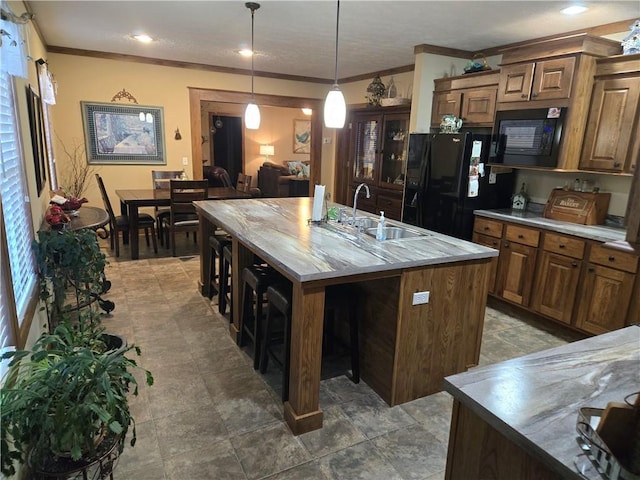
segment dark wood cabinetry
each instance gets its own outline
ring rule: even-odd
[[[438,127],[444,115],[454,115],[463,120],[465,126],[492,126],[495,117],[496,102],[499,70],[439,79],[434,80],[434,91],[431,120],[431,127]]]
[[[616,250],[599,243],[542,229],[524,226],[482,217],[475,217],[473,242],[501,250],[500,255],[492,265],[489,280],[489,293],[545,317],[591,334],[598,334],[617,329],[638,321],[638,314],[634,311],[634,291],[640,291],[640,283],[636,280],[639,258],[635,253]]]
[[[583,149],[580,164],[581,169],[632,173],[636,167],[640,138],[639,114],[640,110],[640,55],[631,55],[597,60],[596,74]]]
[[[353,196],[358,185],[365,182],[370,188],[370,198],[367,199],[363,191],[358,200],[358,208],[376,214],[383,210],[388,218],[400,220],[402,213],[402,200],[409,134],[409,119],[410,111],[406,107],[398,108],[389,107],[377,109],[356,110],[352,112],[351,133],[351,151],[350,155],[352,162],[351,197],[348,204],[353,205]]]

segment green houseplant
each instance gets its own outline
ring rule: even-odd
[[[93,231],[87,229],[73,230],[42,230],[38,232],[38,240],[32,244],[36,259],[40,284],[40,297],[44,302],[48,316],[50,333],[54,330],[63,315],[72,310],[78,311],[91,306],[101,293],[108,289],[108,283],[105,278],[104,270],[107,263],[105,254],[101,252]],[[107,311],[113,310],[113,305],[110,301]],[[86,316],[91,319],[96,316]]]
[[[12,476],[15,472],[14,462],[24,463],[28,461],[32,467],[38,468],[65,455],[75,460],[90,458],[96,454],[98,439],[111,435],[123,440],[132,425],[131,446],[135,444],[136,437],[135,422],[131,415],[127,394],[138,395],[138,385],[132,371],[137,367],[136,361],[124,355],[132,351],[140,356],[140,349],[132,345],[110,350],[103,343],[103,327],[89,323],[84,330],[72,327],[68,320],[58,325],[53,333],[45,333],[36,342],[32,350],[5,353],[2,358],[11,360],[0,399],[2,473]],[[147,385],[153,385],[153,376],[144,369]]]

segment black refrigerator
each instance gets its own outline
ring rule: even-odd
[[[511,206],[511,198],[514,190],[515,172],[496,173],[487,165],[491,143],[491,135],[469,132],[453,134],[411,134],[409,140],[403,211],[403,222],[463,239],[471,239],[473,230],[473,211],[477,209],[490,209],[507,208]]]

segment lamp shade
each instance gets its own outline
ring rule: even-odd
[[[245,126],[247,129],[251,129],[255,130],[259,128],[260,124],[261,117],[260,116],[260,112],[258,106],[254,103],[249,103],[246,108],[245,113]]]
[[[330,128],[342,128],[344,125],[346,117],[346,103],[343,94],[336,84],[328,93],[324,105],[324,119],[325,127]]]
[[[267,156],[274,155],[274,146],[272,145],[261,145],[259,151],[261,155],[265,155]]]

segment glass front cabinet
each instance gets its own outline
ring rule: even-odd
[[[367,200],[362,192],[358,202],[358,208],[378,214],[382,209],[388,218],[400,220],[402,209],[402,200],[409,134],[408,135],[410,110],[405,107],[401,109],[389,107],[388,108],[370,109],[354,112],[352,126],[352,196],[359,184],[366,183],[371,189],[371,198]]]

